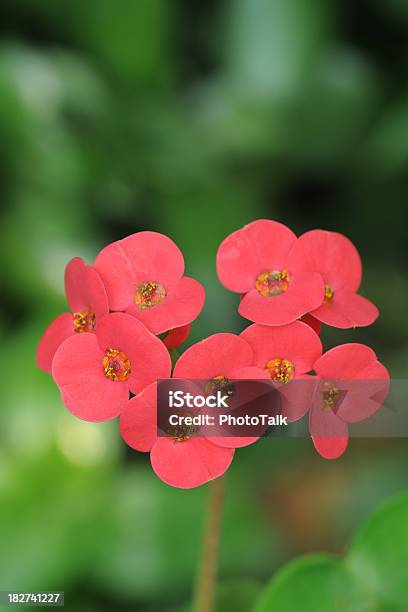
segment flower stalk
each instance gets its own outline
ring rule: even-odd
[[[216,580],[219,552],[221,528],[223,510],[225,483],[225,475],[210,481],[209,487],[207,511],[202,544],[201,555],[198,570],[194,598],[194,612],[213,612]]]

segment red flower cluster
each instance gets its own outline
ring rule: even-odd
[[[275,382],[282,394],[283,410],[289,421],[299,420],[309,410],[310,431],[316,448],[323,457],[336,458],[344,452],[348,439],[347,423],[367,418],[379,407],[378,392],[375,402],[370,392],[350,391],[348,401],[338,401],[348,383],[356,379],[388,381],[388,373],[370,348],[360,344],[347,344],[334,348],[323,355],[319,333],[321,323],[343,328],[368,325],[378,317],[377,307],[357,293],[361,278],[361,261],[355,248],[347,238],[334,232],[310,231],[298,238],[285,226],[274,221],[258,220],[228,236],[220,246],[217,256],[217,272],[224,287],[241,294],[239,312],[253,323],[238,336],[230,333],[216,334],[190,347],[177,361],[172,376],[181,379],[204,379],[221,387],[236,379],[269,379]],[[92,267],[77,257],[67,265],[65,276],[66,295],[70,311],[60,315],[51,323],[40,341],[37,354],[38,366],[53,376],[66,406],[76,417],[91,421],[102,421],[120,416],[120,430],[123,438],[133,449],[150,453],[152,468],[162,480],[173,486],[185,488],[195,487],[221,475],[228,469],[236,448],[255,442],[257,437],[201,437],[174,432],[165,437],[157,437],[157,379],[171,377],[170,351],[188,338],[191,323],[201,311],[205,297],[203,287],[194,279],[184,276],[184,259],[178,247],[166,236],[153,232],[140,232],[109,245],[100,252]],[[292,381],[301,379],[312,381],[310,393],[296,393]],[[356,400],[361,408],[355,411]]]
[[[378,316],[378,309],[365,298],[357,294],[362,275],[362,267],[360,257],[354,245],[344,236],[338,233],[319,230],[308,231],[297,239],[293,232],[282,224],[268,220],[258,220],[233,233],[222,242],[217,255],[217,271],[221,282],[227,289],[242,294],[239,311],[242,316],[256,323],[273,326],[291,323],[308,313],[323,323],[336,327],[345,328],[370,325]]]
[[[285,414],[290,422],[299,419],[309,410],[309,428],[316,449],[324,457],[331,459],[337,458],[345,451],[348,441],[348,423],[363,420],[378,410],[388,391],[389,373],[370,348],[361,344],[346,344],[333,348],[322,356],[322,347],[318,336],[322,323],[342,329],[370,325],[378,316],[378,309],[367,299],[357,293],[362,277],[362,264],[358,252],[349,239],[339,233],[320,230],[309,231],[297,238],[289,228],[272,220],[257,220],[228,236],[222,243],[217,254],[217,271],[221,282],[227,289],[241,294],[239,309],[240,315],[255,322],[241,334],[251,345],[254,351],[256,366],[267,368],[272,379],[280,383]],[[308,376],[308,372],[314,372],[313,384],[282,387],[295,378]],[[308,334],[304,322],[309,326]]]
[[[167,237],[155,232],[141,232],[109,245],[99,253],[92,268],[78,257],[67,264],[65,276],[66,297],[72,312],[62,314],[51,323],[40,341],[37,353],[37,363],[40,368],[51,373],[60,390],[64,403],[74,415],[89,421],[102,421],[116,417],[122,412],[129,400],[129,392],[135,395],[157,379],[171,376],[171,361],[168,350],[181,344],[189,334],[190,324],[199,314],[204,304],[205,295],[203,287],[195,280],[184,276],[184,258],[177,246]],[[156,334],[164,334],[164,338],[158,338]]]

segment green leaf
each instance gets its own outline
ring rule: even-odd
[[[286,566],[273,580],[267,587],[254,608],[254,612],[268,612],[275,611],[294,612],[300,610],[304,612],[325,612],[336,609],[333,606],[334,599],[333,594],[333,587],[336,582],[335,578],[338,570],[339,562],[336,558],[323,555],[315,555],[301,558]]]
[[[407,578],[408,556],[408,495],[406,493],[390,501],[374,513],[373,517],[358,532],[351,546],[346,562],[350,572],[355,578],[364,584],[367,590],[375,594],[382,601],[393,606],[394,610],[408,610],[408,583]]]
[[[408,524],[406,520],[408,513],[408,494],[406,493],[387,503],[373,515],[357,534],[347,554],[344,559],[323,555],[310,555],[295,560],[282,569],[267,586],[254,607],[252,612],[296,612],[300,609],[304,612],[346,611],[351,612],[405,612],[408,608],[408,586],[406,578],[406,569],[408,565]]]

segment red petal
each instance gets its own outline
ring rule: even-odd
[[[38,367],[45,372],[51,372],[52,365],[52,361],[56,351],[60,345],[65,339],[74,334],[73,325],[73,318],[71,313],[63,313],[53,320],[44,333],[38,345],[36,358]]]
[[[285,269],[287,256],[296,239],[295,234],[283,224],[269,220],[257,220],[228,236],[221,244],[217,253],[216,267],[220,281],[227,289],[237,292],[246,292],[253,288],[257,275],[266,270]]]
[[[308,372],[313,369],[314,362],[321,356],[322,350],[322,345],[320,340],[316,333],[307,325],[299,321],[295,321],[287,325],[272,327],[256,324],[251,325],[240,334],[251,346],[254,352],[254,364],[260,368],[264,368],[269,360],[276,358],[289,360],[295,365],[295,374],[300,374]]]
[[[233,372],[230,376],[231,379],[240,379],[242,380],[247,379],[249,380],[264,379],[268,380],[270,377],[268,373],[263,369],[258,367],[252,366],[241,368]]]
[[[242,299],[239,306],[239,313],[244,317],[254,322],[266,325],[284,325],[293,322],[309,311],[313,310],[322,303],[324,295],[324,290],[322,278],[319,274],[306,272],[301,272],[293,275],[288,290],[282,294],[265,297],[261,296],[256,289],[252,289]]]
[[[293,422],[302,418],[312,406],[312,401],[318,382],[316,377],[303,374],[287,384],[279,386],[279,391],[281,395],[282,414],[287,417],[288,422]]]
[[[211,442],[214,444],[224,448],[231,448],[233,449],[238,448],[242,448],[250,445],[258,441],[260,437],[229,436],[225,437],[221,436],[215,436],[211,438]]]
[[[335,382],[335,386],[342,387],[345,392],[342,400],[337,411],[337,416],[347,422],[358,422],[366,419],[373,415],[383,404],[387,396],[389,389],[389,374],[387,370],[380,362],[376,361],[359,373],[359,379]]]
[[[343,437],[313,437],[312,440],[315,447],[317,451],[323,458],[331,460],[336,459],[343,455],[348,445],[348,435]]]
[[[139,451],[144,452],[150,451],[157,438],[157,386],[155,382],[146,388],[143,392],[129,400],[120,417],[120,431],[123,439],[129,446]]]
[[[90,308],[95,314],[97,318],[103,316],[108,313],[109,309],[106,292],[100,276],[94,268],[90,266],[80,258],[76,257],[69,262],[65,271],[65,283],[67,300],[72,312],[83,312]]]
[[[183,326],[171,329],[163,339],[163,342],[168,349],[176,348],[182,344],[188,337],[190,333],[191,326],[192,325],[188,324]]]
[[[343,396],[336,413],[338,417],[347,422],[357,422],[368,418],[380,408],[388,393],[389,385],[389,374],[387,370],[378,360],[373,350],[368,346],[357,343],[350,343],[335,347],[323,355],[315,364],[315,370],[323,380],[331,380],[336,388],[340,390]]]
[[[252,365],[253,353],[251,348],[247,342],[242,338],[230,333],[219,333],[211,336],[202,341],[195,344],[185,351],[178,360],[175,366],[173,374],[174,378],[210,379],[216,376],[221,376],[232,377],[237,370]]]
[[[298,269],[318,272],[323,276],[324,282],[332,287],[335,291],[344,289],[353,292],[357,291],[361,281],[362,271],[361,259],[357,250],[350,240],[340,233],[321,230],[312,230],[299,237],[290,254],[290,266]]]
[[[313,405],[309,415],[309,427],[312,437],[320,438],[321,437],[344,437],[348,435],[348,427],[346,423],[339,418],[337,416],[334,411],[324,406],[320,393],[316,393],[313,401]]]
[[[339,291],[334,294],[332,301],[328,303],[324,303],[315,310],[312,311],[313,316],[325,324],[344,329],[348,328],[366,326],[370,325],[377,319],[379,312],[375,305],[367,299],[355,293],[344,291]]]
[[[221,447],[214,444],[204,438],[194,438],[181,442],[176,442],[166,437],[160,437],[152,448],[150,457],[153,469],[159,478],[171,486],[181,488],[191,488],[199,486],[222,475],[230,466],[235,450]]]
[[[110,347],[124,352],[131,362],[131,373],[128,379],[129,389],[136,394],[143,390],[146,386],[160,378],[166,378],[170,376],[171,370],[171,360],[168,352],[161,340],[148,331],[140,321],[128,314],[122,313],[114,313],[106,316],[99,322],[96,333],[100,347],[103,353]]]
[[[319,398],[318,397],[309,414],[309,429],[316,449],[321,456],[328,459],[334,459],[343,454],[346,449],[348,442],[348,428],[347,424],[336,416],[333,411],[327,409],[323,409]]]
[[[340,379],[345,380],[359,378],[361,373],[368,367],[376,362],[377,358],[375,352],[369,347],[363,344],[357,343],[349,343],[337,346],[323,354],[316,362],[313,368],[320,377],[324,379]]]
[[[161,283],[168,291],[180,279],[184,271],[184,259],[182,253],[172,240],[166,236],[159,233],[146,231],[137,233],[109,245],[100,252],[95,261],[94,266],[100,274],[107,292],[110,306],[112,310],[125,310],[133,301],[135,291],[139,285],[146,281],[155,281]]]

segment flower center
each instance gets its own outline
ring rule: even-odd
[[[326,284],[324,286],[324,301],[327,303],[331,303],[333,300],[334,295],[334,291],[331,287],[330,285]]]
[[[275,270],[271,271],[267,271],[263,272],[256,277],[255,287],[261,296],[268,297],[281,294],[287,291],[290,283],[290,276],[287,270]]]
[[[283,383],[285,384],[292,380],[294,376],[295,370],[294,364],[290,360],[277,358],[275,358],[268,361],[265,366],[265,370],[269,373],[271,377],[274,381]]]
[[[136,291],[134,297],[134,302],[139,308],[144,309],[152,307],[157,305],[163,301],[167,295],[166,290],[161,284],[155,281],[146,281],[139,286]]]
[[[91,309],[85,311],[73,313],[73,328],[74,332],[78,333],[89,332],[93,332],[95,327],[95,315]]]
[[[322,410],[330,411],[334,412],[339,398],[339,390],[335,387],[333,383],[327,381],[323,383],[322,396]]]
[[[187,425],[179,420],[179,423],[176,425],[169,425],[167,432],[168,436],[173,439],[174,442],[183,442],[188,440],[198,431],[198,427],[194,425]],[[176,413],[178,417],[183,416],[193,416],[192,414],[188,414],[186,411],[182,413]]]
[[[121,382],[126,381],[131,373],[131,365],[130,361],[125,353],[117,349],[112,348],[108,348],[102,360],[102,364],[105,376],[112,381],[119,381]]]
[[[235,387],[233,383],[229,379],[223,375],[218,375],[213,378],[206,383],[204,390],[207,396],[216,394],[218,391],[224,395],[232,396],[235,391]]]

